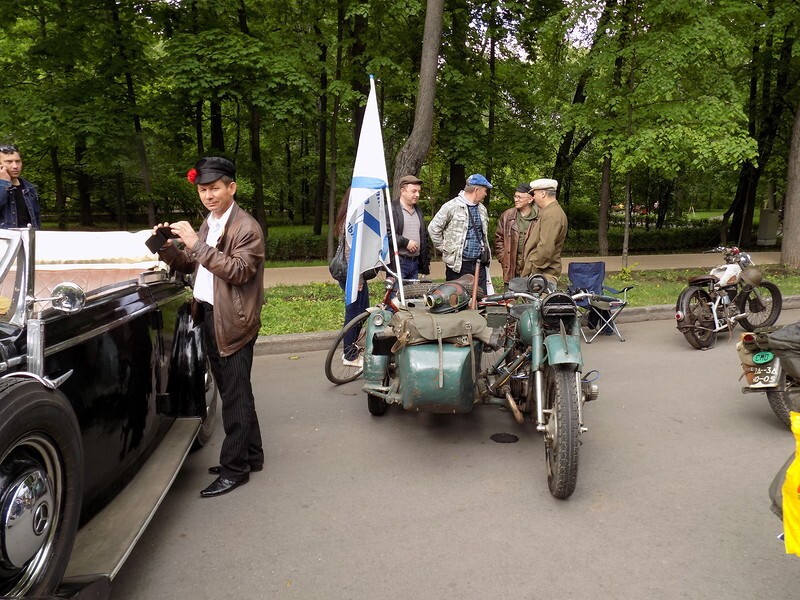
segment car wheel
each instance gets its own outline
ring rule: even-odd
[[[21,381],[0,381],[0,596],[49,596],[57,589],[69,561],[79,521],[83,482],[83,462],[80,429],[75,415],[68,401],[60,392],[46,389],[36,382]]]

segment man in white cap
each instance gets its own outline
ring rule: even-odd
[[[558,184],[557,180],[544,178],[530,182],[530,193],[538,209],[538,219],[533,225],[524,247],[524,264],[521,276],[536,274],[544,275],[548,280],[550,289],[554,289],[562,270],[561,255],[568,228],[568,219],[556,198]]]
[[[467,178],[466,185],[459,195],[444,204],[432,220],[428,227],[428,234],[433,245],[441,254],[446,267],[446,281],[455,280],[465,274],[475,274],[476,267],[479,267],[479,285],[486,293],[488,265],[491,257],[488,241],[488,211],[482,203],[493,186],[482,174],[474,174]]]

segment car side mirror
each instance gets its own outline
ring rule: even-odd
[[[57,285],[52,291],[53,297],[46,299],[37,299],[37,301],[42,300],[49,300],[54,308],[60,312],[67,314],[73,314],[81,311],[85,305],[86,297],[84,290],[76,284],[71,282],[64,282]]]

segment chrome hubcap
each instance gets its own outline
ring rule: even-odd
[[[52,487],[46,473],[39,469],[25,473],[16,479],[10,486],[2,507],[1,519],[3,540],[3,559],[11,568],[20,569],[37,554],[47,540],[47,535],[50,530],[53,501]]]

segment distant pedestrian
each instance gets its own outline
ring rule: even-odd
[[[498,221],[495,235],[494,246],[495,253],[502,267],[504,284],[507,288],[509,281],[522,273],[524,266],[524,247],[538,214],[538,210],[530,193],[530,188],[528,184],[522,183],[516,187],[514,195],[514,207],[508,209],[502,213]]]
[[[429,236],[434,246],[441,254],[446,267],[446,280],[454,280],[465,274],[475,274],[476,267],[479,267],[479,286],[487,293],[487,272],[491,256],[488,241],[488,211],[482,203],[493,186],[482,174],[474,174],[469,177],[463,190],[454,198],[445,203],[434,217],[428,227]]]
[[[39,199],[36,189],[29,181],[20,177],[23,166],[21,155],[17,147],[12,144],[0,145],[0,228],[25,228],[29,225],[35,229],[41,229],[41,223]]]
[[[407,280],[418,279],[420,274],[426,275],[430,274],[430,254],[428,246],[428,238],[422,212],[418,205],[423,182],[414,175],[406,175],[399,179],[400,192],[398,200],[391,203],[391,207],[394,226],[394,233],[397,243],[402,279]],[[389,250],[394,250],[391,244]]]
[[[363,356],[359,351],[357,342],[360,332],[360,327],[353,327],[347,333],[343,340],[344,352],[342,359],[342,365],[359,369],[363,367]],[[345,305],[344,314],[344,326],[357,316],[366,311],[370,304],[368,285],[363,274],[359,274],[359,280],[358,293],[354,302]],[[335,224],[335,234],[338,239],[345,235],[345,258],[349,265],[351,249],[347,241],[346,232],[347,215],[350,193],[349,186],[343,196],[340,203]],[[344,292],[346,288],[346,279],[337,281]]]
[[[530,182],[531,194],[539,212],[537,220],[533,225],[524,247],[525,257],[525,262],[522,275],[542,274],[548,281],[551,289],[555,288],[562,271],[561,256],[568,228],[568,218],[556,199],[558,182],[553,179],[538,179]]]

